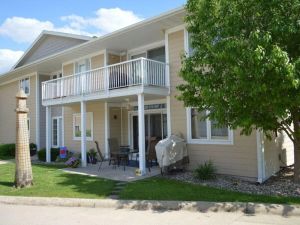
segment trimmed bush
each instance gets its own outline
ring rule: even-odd
[[[46,159],[46,150],[44,147],[42,150],[41,148],[38,152],[38,158],[40,161],[44,161],[45,163]],[[51,148],[51,161],[55,161],[56,159],[59,154],[59,148]]]
[[[15,155],[15,144],[1,144],[0,147],[0,157],[5,158],[13,158]]]
[[[194,176],[198,179],[202,180],[206,180],[215,179],[216,178],[216,174],[217,170],[215,166],[214,166],[212,161],[207,161],[209,162],[205,162],[203,165],[199,165],[194,171]]]

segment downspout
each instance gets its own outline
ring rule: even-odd
[[[257,182],[259,183],[263,183],[265,180],[265,166],[264,149],[264,139],[263,132],[258,130],[256,131],[257,147],[257,172],[258,170],[257,178]]]

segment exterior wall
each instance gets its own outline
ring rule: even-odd
[[[18,67],[32,62],[42,58],[46,57],[77,45],[86,42],[85,40],[81,40],[72,38],[63,37],[50,35],[46,37],[31,50],[26,56],[18,65]]]
[[[101,55],[98,55],[91,57],[91,69],[93,69],[100,68],[104,66],[104,54],[99,54]]]
[[[265,166],[265,170],[266,178],[267,178],[273,175],[280,170],[280,166],[289,166],[293,164],[294,162],[294,151],[293,143],[285,133],[279,133],[277,137],[274,136],[272,140],[270,140],[266,138],[264,138],[264,150]]]
[[[93,114],[93,140],[91,141],[87,141],[87,151],[92,148],[96,148],[94,141],[98,141],[99,145],[100,148],[104,155],[104,146],[105,148],[104,141],[104,103],[102,102],[87,102],[86,109],[87,112],[92,112]],[[64,107],[64,135],[65,145],[69,150],[74,151],[80,153],[81,145],[81,141],[79,140],[73,140],[73,114],[78,113],[80,113],[80,103],[76,103],[78,104],[66,105]]]
[[[0,86],[0,102],[1,106],[0,111],[0,143],[15,143],[16,135],[16,115],[15,111],[16,107],[16,97],[15,99],[16,94],[19,89],[19,81],[13,81],[13,82]],[[29,109],[28,118],[30,118],[30,143],[36,143],[36,135],[35,131],[36,125],[36,85],[36,76],[30,76],[30,93],[27,100],[27,106]]]
[[[110,128],[110,137],[113,138],[117,138],[119,142],[120,145],[128,145],[128,111],[127,109],[123,107],[121,111],[121,107],[110,107],[109,111],[110,117],[110,122],[109,120]]]
[[[213,144],[209,145],[199,144],[188,144],[188,149],[190,160],[190,169],[194,168],[198,165],[208,160],[212,160],[218,169],[218,173],[240,176],[254,180],[257,178],[257,148],[255,131],[251,136],[240,136],[238,130],[234,132],[234,145],[217,145]],[[182,102],[177,100],[175,96],[179,94],[176,88],[177,85],[183,81],[178,75],[181,65],[181,56],[184,52],[184,31],[182,30],[169,34],[169,40],[168,38],[169,50],[170,73],[171,95],[171,133],[181,133],[187,140],[187,121],[186,110]]]
[[[109,53],[108,56],[108,65],[110,65],[115,64],[120,62],[120,60],[121,60],[119,55]]]
[[[74,64],[72,63],[64,65],[63,66],[63,74],[61,75],[66,76],[74,74]]]

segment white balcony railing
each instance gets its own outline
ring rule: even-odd
[[[147,86],[168,87],[167,66],[168,64],[144,58],[141,58],[128,61],[127,61],[88,71],[52,80],[46,81],[42,83],[42,100],[47,100],[73,96],[85,95],[98,92],[109,92],[110,90],[140,85]]]

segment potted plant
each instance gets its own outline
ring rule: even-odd
[[[30,149],[30,156],[34,156],[37,152],[37,145],[33,143],[30,143],[29,147]]]
[[[89,163],[96,164],[97,162],[96,154],[97,154],[95,150],[95,149],[92,148],[92,150],[91,148],[87,154],[88,158],[87,156],[88,162]]]

